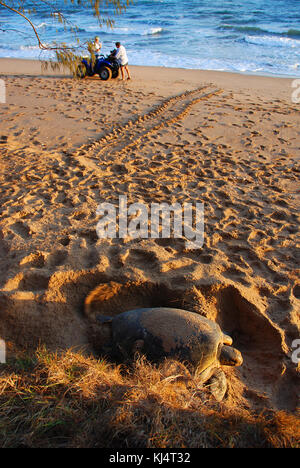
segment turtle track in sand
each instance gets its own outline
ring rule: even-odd
[[[201,101],[208,99],[223,92],[222,90],[207,86],[203,86],[194,90],[185,92],[167,99],[162,103],[149,112],[139,117],[135,120],[128,121],[125,125],[117,127],[111,132],[100,139],[88,145],[83,146],[73,154],[74,158],[79,157],[79,161],[91,168],[91,162],[87,163],[86,158],[96,161],[103,160],[107,161],[128,150],[138,147],[142,140],[169,125],[183,119],[190,111],[192,107]]]

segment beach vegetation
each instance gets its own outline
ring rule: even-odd
[[[299,418],[283,411],[266,410],[262,412],[236,402],[234,394],[220,403],[213,400],[209,392],[198,386],[196,381],[182,363],[173,362],[167,364],[153,365],[140,356],[131,366],[120,365],[73,350],[51,353],[45,347],[41,347],[31,355],[17,353],[0,367],[0,447],[5,448],[67,448],[71,447],[94,448],[239,448],[247,447],[268,448],[276,447],[287,448],[299,447],[300,433]]]

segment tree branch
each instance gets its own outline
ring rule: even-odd
[[[32,28],[37,38],[39,45],[40,48],[43,49],[47,49],[47,48],[42,42],[38,34],[34,25],[29,18],[19,11],[7,5],[1,1],[0,0],[0,5],[17,14],[24,18],[30,25]]]
[[[73,51],[74,47],[70,48],[65,46],[60,47],[56,47],[46,46],[41,40],[36,28],[30,19],[25,15],[21,12],[9,6],[1,1],[0,0],[0,5],[17,14],[24,18],[30,25],[32,28],[38,41],[39,47],[42,50],[59,50],[63,49],[68,50],[68,49]]]

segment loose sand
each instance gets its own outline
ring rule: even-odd
[[[143,67],[131,67],[133,79],[127,82],[92,79],[77,82],[66,75],[48,72],[42,75],[39,62],[0,59],[0,72],[6,84],[8,102],[0,105],[1,124],[0,139],[1,156],[0,285],[0,337],[15,346],[33,348],[43,342],[51,349],[65,349],[71,346],[83,347],[89,352],[94,350],[90,332],[91,319],[97,311],[117,313],[135,306],[169,305],[193,310],[218,321],[244,355],[244,366],[227,371],[232,390],[245,404],[262,409],[266,407],[296,411],[298,403],[299,370],[291,358],[293,340],[299,338],[300,285],[299,278],[299,105],[291,102],[292,80],[238,75],[226,73]],[[205,240],[202,248],[187,250],[183,239],[98,239],[96,232],[98,203],[105,201],[117,203],[120,194],[128,196],[128,202],[205,203]],[[106,295],[94,294],[84,315],[84,299],[95,287],[114,281]]]

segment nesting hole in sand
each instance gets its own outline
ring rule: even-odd
[[[215,319],[220,325],[234,340],[234,344],[242,353],[245,362],[239,372],[240,379],[244,381],[252,396],[252,402],[269,399],[278,408],[292,411],[297,407],[298,381],[287,360],[284,338],[280,330],[270,318],[260,308],[253,292],[253,303],[244,297],[239,289],[232,286],[223,286],[216,292],[216,306],[217,312]]]
[[[207,317],[219,323],[223,331],[232,336],[235,346],[244,353],[253,354],[261,361],[271,359],[272,363],[280,361],[283,354],[281,333],[255,303],[255,297],[252,303],[235,287],[222,284],[195,286],[182,281],[175,281],[156,283],[145,281],[139,282],[129,281],[125,278],[112,278],[101,272],[81,271],[57,272],[50,277],[36,271],[29,271],[9,281],[6,286],[8,303],[2,309],[3,320],[0,327],[8,338],[15,336],[19,321],[25,327],[22,342],[35,343],[39,340],[52,348],[58,346],[64,348],[89,342],[87,328],[96,321],[98,315],[114,316],[132,309],[152,307],[170,307],[188,310]],[[8,328],[8,317],[18,316],[13,326]],[[31,331],[33,322],[35,331]]]
[[[259,353],[259,360],[282,355],[282,338],[280,332],[268,318],[264,316],[256,305],[245,298],[239,290],[233,286],[219,285],[200,285],[196,287],[184,285],[144,282],[116,282],[112,281],[97,285],[86,297],[84,303],[84,313],[91,321],[95,321],[97,316],[103,315],[112,317],[133,309],[153,307],[170,307],[188,310],[207,317],[217,322],[221,327],[223,331],[232,336],[235,345],[242,351],[250,353]]]
[[[233,286],[227,286],[219,290],[216,295],[217,303],[217,314],[215,318],[220,325],[222,329],[231,335],[235,342],[242,350],[255,351],[263,353],[271,351],[273,355],[282,354],[282,339],[279,331],[269,319],[261,313],[257,306],[245,298],[238,289]]]
[[[290,372],[282,373],[282,366],[286,356],[280,331],[266,315],[263,307],[254,293],[245,292],[231,285],[220,284],[206,285],[194,285],[182,280],[155,284],[151,282],[131,282],[124,278],[112,278],[101,272],[82,271],[57,272],[49,278],[36,271],[30,271],[11,279],[6,285],[6,292],[0,295],[1,318],[0,323],[0,336],[7,341],[11,341],[18,347],[34,349],[41,344],[45,344],[49,350],[62,350],[72,348],[99,355],[102,345],[101,325],[95,318],[100,315],[114,316],[131,309],[147,307],[171,307],[183,309],[198,313],[219,323],[223,331],[232,336],[234,346],[242,352],[245,364],[237,370],[240,379],[244,381],[254,395],[267,394],[282,408],[286,408],[288,401],[291,408],[295,406],[296,384]],[[284,402],[280,396],[285,392]]]
[[[119,283],[114,281],[98,285],[95,289],[90,292],[86,298],[84,307],[85,315],[91,319],[95,319],[99,315],[116,316],[126,311],[139,308],[160,307],[187,308],[188,297],[185,291],[176,291],[167,284],[157,284],[149,282],[133,282]]]
[[[84,302],[84,312],[86,317],[90,320],[91,326],[91,331],[90,338],[95,353],[99,355],[105,355],[105,350],[111,340],[111,330],[109,326],[103,325],[97,320],[97,317],[104,316],[114,317],[127,311],[142,308],[168,307],[193,311],[205,315],[201,299],[196,288],[192,287],[177,286],[161,283],[158,284],[150,282],[117,282],[111,281],[109,282],[100,284],[87,295]],[[158,331],[160,326],[159,319],[157,325]]]
[[[233,339],[233,345],[242,352],[244,359],[244,364],[241,376],[242,380],[256,382],[255,385],[262,388],[271,388],[281,373],[284,356],[282,338],[279,330],[269,318],[262,313],[261,307],[253,294],[253,303],[243,295],[241,291],[234,286],[221,284],[192,286],[173,284],[154,284],[150,282],[129,282],[125,283],[113,282],[107,282],[99,285],[89,293],[85,299],[84,306],[85,315],[93,322],[97,324],[96,317],[101,315],[108,316],[115,316],[126,311],[139,308],[154,307],[171,307],[183,309],[198,313],[217,322],[225,333],[229,334]],[[110,339],[105,326],[96,324],[93,345],[96,352],[100,352]]]

